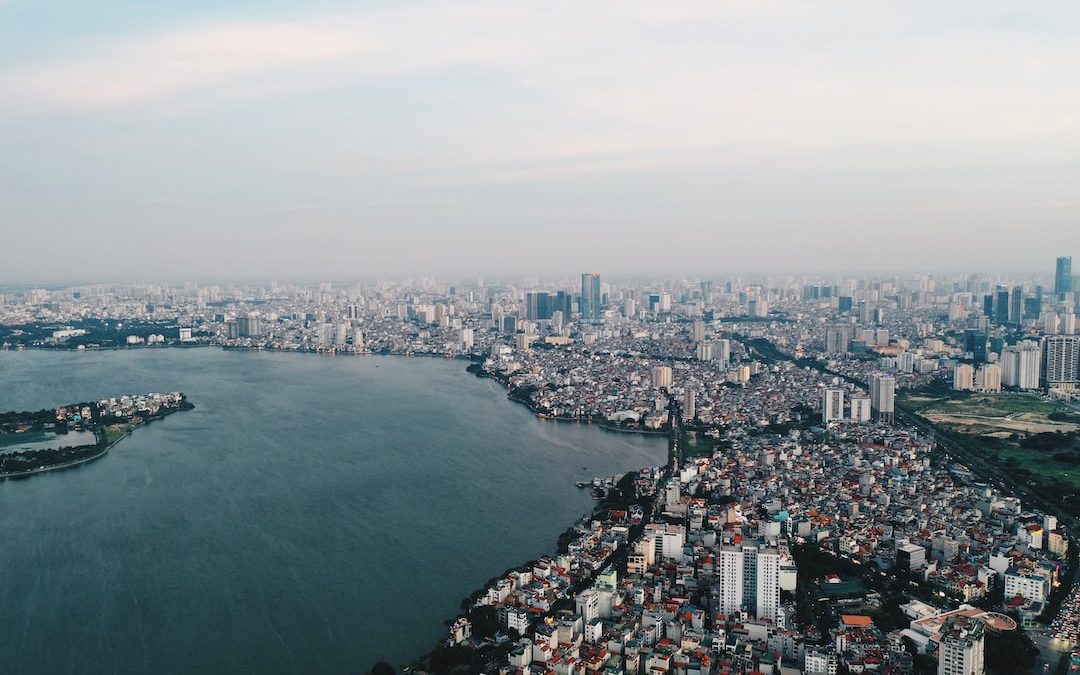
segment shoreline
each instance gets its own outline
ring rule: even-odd
[[[322,352],[315,350],[280,350],[249,347],[228,347],[221,345],[192,345],[203,347],[218,347],[221,351],[266,352],[294,353],[337,356],[380,356],[400,358],[408,358],[416,356],[467,361],[472,363],[463,372],[481,379],[489,379],[498,382],[507,392],[507,398],[526,407],[539,420],[546,420],[594,425],[607,432],[636,434],[649,437],[660,437],[668,435],[668,431],[627,430],[615,428],[588,417],[564,417],[549,415],[538,411],[528,400],[512,395],[513,391],[504,378],[483,368],[482,358],[476,355],[463,355],[432,353],[382,352],[364,352],[350,353]],[[0,479],[17,478],[50,471],[76,467],[105,456],[112,447],[132,434],[134,429],[130,430],[94,456],[61,465],[41,468],[15,474],[0,474]],[[418,656],[405,662],[402,666],[414,668],[423,666],[435,651],[444,644],[444,635],[435,645]],[[575,529],[579,523],[596,513],[600,506],[596,505],[593,509],[582,514],[571,523],[556,540],[555,551],[559,550],[559,539]],[[28,347],[17,351],[75,352],[88,350],[47,348],[43,347]],[[146,349],[146,345],[129,347],[123,346],[96,349],[92,351],[113,351]],[[464,597],[473,597],[483,593],[487,588],[486,584],[469,592]],[[612,553],[612,559],[626,552],[621,549]],[[461,613],[442,620],[444,626]],[[153,345],[154,349],[167,348],[171,345]],[[525,561],[508,569],[517,569],[529,561]],[[146,424],[157,419],[163,419],[167,415],[149,420]]]
[[[18,479],[38,474],[73,468],[97,460],[103,457],[116,445],[133,434],[137,427],[130,427],[124,434],[112,442],[106,445],[95,454],[73,461],[17,472],[0,472],[0,480]],[[155,421],[161,420],[178,411],[191,410],[194,406],[190,404],[188,406],[174,408],[163,414],[148,419],[139,426],[143,427]]]

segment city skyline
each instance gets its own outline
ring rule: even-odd
[[[120,3],[41,5],[11,0],[0,4],[0,121],[8,132],[0,175],[0,216],[9,235],[0,260],[4,280],[181,277],[369,276],[600,269],[610,274],[777,270],[949,270],[959,259],[1016,271],[1044,270],[1045,241],[1066,243],[1080,215],[1073,187],[1080,179],[1080,137],[1070,111],[1076,108],[1077,7],[1061,2],[1032,12],[1001,1],[967,9],[924,3],[882,7],[850,2],[828,14],[789,4],[577,4],[513,7],[494,2],[378,4],[359,9],[327,3],[194,4],[134,11]]]

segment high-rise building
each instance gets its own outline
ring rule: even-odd
[[[860,394],[850,397],[850,420],[857,422],[866,422],[871,420],[871,401],[870,397]]]
[[[1015,286],[1011,291],[1009,309],[1009,323],[1016,325],[1021,324],[1023,316],[1023,306],[1024,294],[1022,286]]]
[[[752,540],[736,544],[728,544],[721,547],[719,559],[720,566],[718,578],[720,612],[727,614],[742,612],[772,622],[778,621],[780,606],[780,555],[777,549],[762,542]]]
[[[652,383],[654,388],[669,388],[672,386],[673,376],[671,367],[667,366],[657,366],[652,369]]]
[[[581,277],[581,294],[579,303],[581,312],[581,318],[584,323],[599,323],[601,316],[601,306],[602,300],[599,274],[593,273],[583,273]]]
[[[938,653],[938,675],[984,675],[984,640],[985,626],[980,620],[963,616],[956,616],[947,620],[942,627]]]
[[[892,422],[894,418],[895,396],[895,389],[896,383],[895,378],[890,375],[875,373],[870,377],[870,385],[871,405],[880,421]]]
[[[968,364],[958,364],[954,370],[953,389],[959,391],[964,391],[974,389],[974,368]]]
[[[1056,259],[1055,288],[1055,294],[1059,296],[1066,293],[1072,292],[1073,288],[1072,277],[1072,258],[1068,256],[1063,256]]]
[[[720,339],[715,342],[715,358],[722,364],[727,364],[731,358],[731,344],[729,339]]]
[[[851,341],[854,336],[854,326],[849,323],[839,323],[826,326],[825,337],[825,352],[831,354],[838,354],[847,352]]]
[[[704,341],[706,332],[705,331],[705,325],[703,320],[697,319],[693,321],[691,328],[691,336],[694,342],[700,342]]]
[[[715,358],[715,346],[713,342],[705,341],[706,342],[701,342],[696,345],[696,358],[700,361],[713,361]]]
[[[1044,340],[1045,368],[1045,375],[1044,379],[1048,388],[1065,389],[1075,389],[1080,382],[1080,336],[1070,335],[1047,336]]]
[[[237,318],[238,333],[240,337],[255,337],[260,335],[260,321],[258,316],[243,316]]]
[[[975,388],[982,392],[1001,392],[1002,373],[1000,365],[994,364],[985,364],[979,367],[975,377]]]
[[[1010,299],[1010,294],[1008,288],[1004,286],[998,286],[995,296],[994,318],[996,325],[1005,325],[1009,323],[1010,319],[1009,309]]]
[[[551,295],[545,291],[531,291],[526,293],[526,318],[532,320],[547,320],[551,319],[554,308]]]
[[[843,420],[844,402],[844,390],[837,388],[825,388],[822,393],[822,410],[823,422],[827,424],[832,421]]]
[[[1041,351],[1038,343],[1031,340],[1026,340],[1015,345],[1003,348],[1001,355],[1000,364],[1002,371],[1002,384],[1006,386],[1015,387],[1022,389],[1038,389],[1041,363]]]
[[[684,396],[683,413],[684,420],[693,420],[696,416],[696,393],[694,389],[687,389]]]

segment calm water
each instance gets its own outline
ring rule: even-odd
[[[575,480],[663,462],[666,448],[659,439],[609,433],[592,427],[538,421],[494,383],[464,373],[464,362],[428,359],[330,357],[191,349],[78,353],[0,352],[0,410],[33,409],[136,392],[184,390],[197,407],[152,424],[117,445],[105,458],[81,467],[0,484],[0,671],[18,673],[360,673],[382,658],[399,664],[425,651],[444,635],[443,621],[455,613],[462,597],[507,567],[552,551],[558,533],[593,505],[588,495],[573,486]]]

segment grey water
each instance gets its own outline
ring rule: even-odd
[[[24,432],[0,435],[0,454],[60,448],[93,445],[98,441],[93,433],[86,431],[72,431],[60,434],[50,431],[28,431]]]
[[[464,373],[465,362],[429,358],[345,357],[249,352],[201,348],[91,352],[0,351],[0,411],[37,409],[130,393],[183,390],[196,407],[138,429],[101,459],[79,467],[0,483],[0,671],[7,673],[328,673],[363,673],[381,659],[400,665],[426,651],[445,636],[444,621],[456,614],[461,598],[507,568],[554,551],[557,535],[594,505],[574,481],[663,463],[666,447],[661,439],[606,432],[592,426],[542,421],[508,399],[499,384]]]

